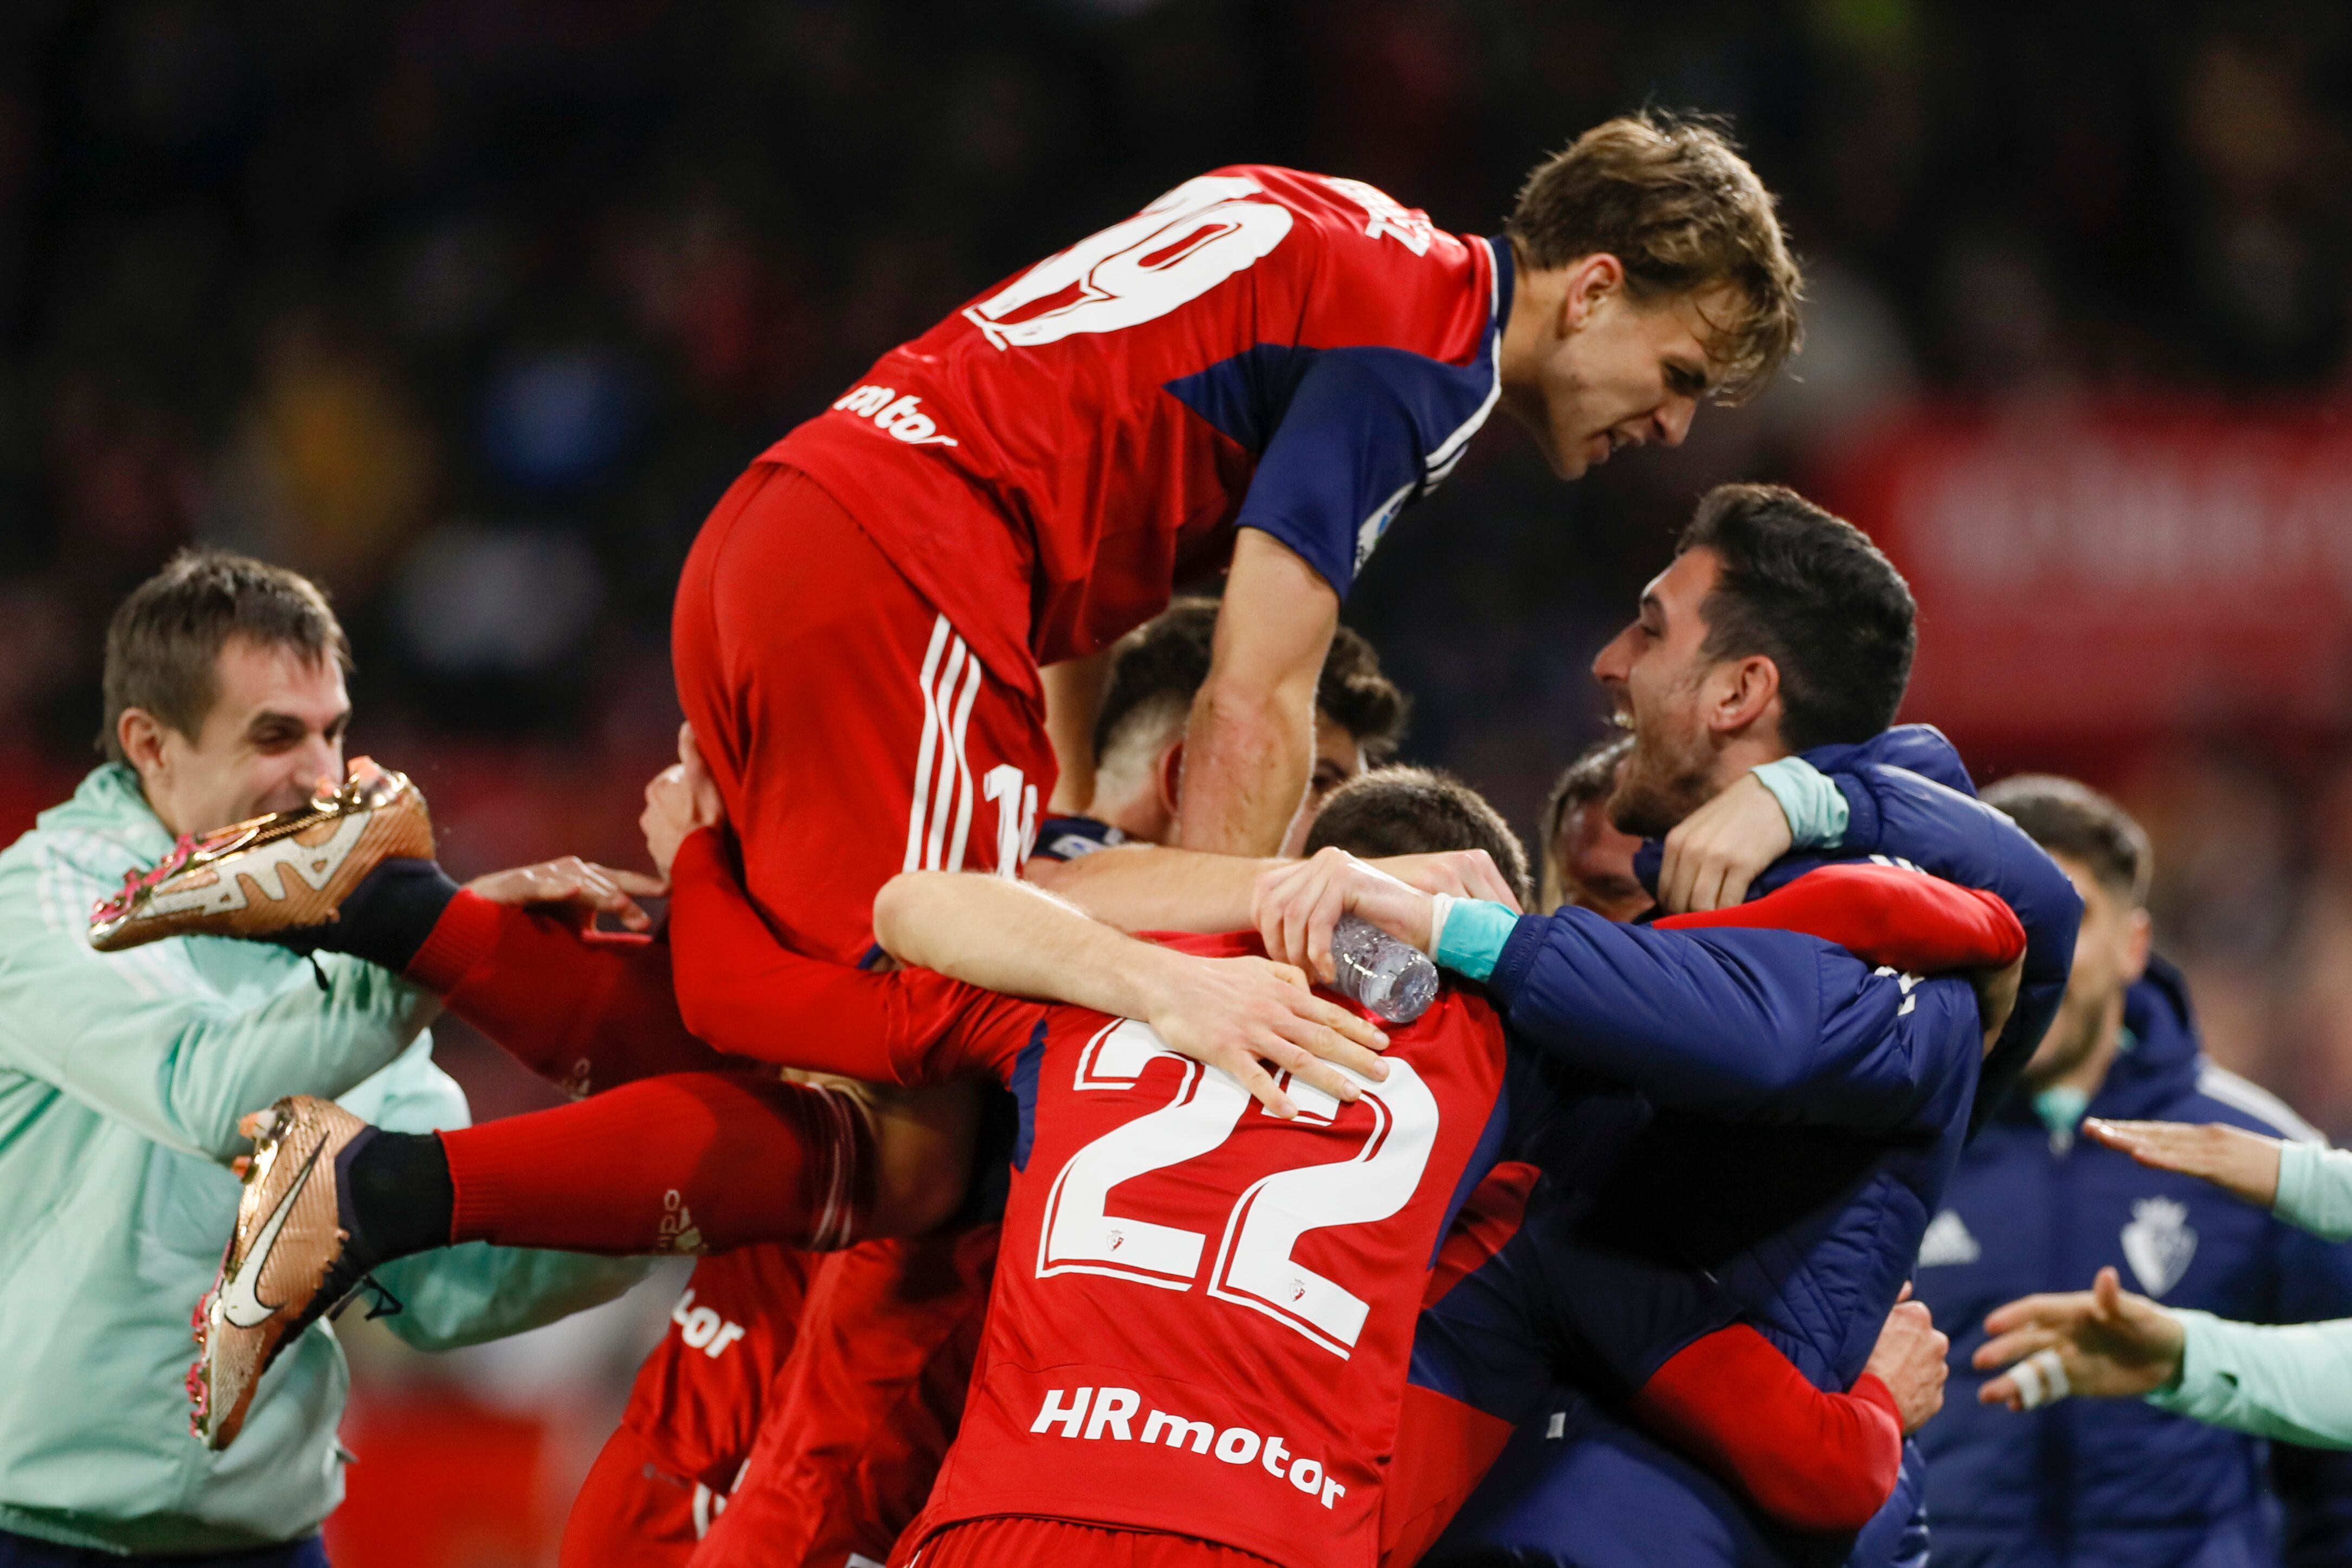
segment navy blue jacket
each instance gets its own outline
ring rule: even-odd
[[[1521,920],[1489,984],[1516,1041],[1637,1090],[1657,1107],[1574,1221],[1578,1245],[1705,1271],[1724,1283],[1749,1318],[1818,1387],[1845,1389],[1862,1371],[1980,1110],[1981,1037],[1972,992],[1958,979],[1909,982],[1888,1016],[1850,1016],[1799,960],[1810,940],[1780,932],[1783,955],[1735,972],[1664,963],[1638,933],[1579,910]],[[1808,756],[1836,781],[1853,813],[1844,856],[1883,854],[2004,898],[2027,929],[2028,945],[2018,1013],[1990,1059],[2007,1069],[2032,1053],[2062,995],[2082,906],[2064,873],[2005,817],[1976,802],[1957,755],[1937,731],[1915,726]],[[1824,1542],[1799,1543],[1762,1529],[1728,1492],[1599,1411],[1562,1407],[1530,1424],[1440,1550],[1458,1561],[1501,1547],[1526,1562],[1600,1563],[1612,1511],[1549,1507],[1557,1477],[1599,1466],[1615,1475],[1614,1494],[1652,1546],[1669,1537],[1690,1562],[1819,1561]],[[1889,1507],[1853,1552],[1855,1562],[1883,1563],[1918,1553],[1916,1458]],[[1789,856],[1759,879],[1750,896],[1780,886],[1832,856]],[[1536,1280],[1552,1278],[1506,1250],[1493,1266]],[[1545,1248],[1540,1232],[1513,1246]]]
[[[1995,1117],[1965,1153],[1920,1254],[1916,1289],[1954,1344],[1946,1410],[1923,1430],[1937,1566],[2130,1564],[2130,1568],[2352,1563],[2352,1456],[2289,1449],[2166,1414],[2137,1401],[2074,1399],[2022,1416],[1975,1402],[1983,1375],[1969,1366],[1991,1309],[2033,1291],[2082,1289],[2104,1265],[2118,1268],[2127,1286],[2166,1303],[2253,1322],[2289,1322],[2352,1317],[2352,1247],[2326,1244],[2194,1178],[2152,1170],[2084,1138],[2053,1138],[2021,1095]],[[2126,1022],[2132,1039],[2089,1108],[2099,1118],[2221,1122],[2289,1139],[2317,1136],[2279,1101],[2205,1059],[2179,973],[2158,961],[2127,996]],[[2282,1521],[2270,1479],[2275,1456],[2294,1501]]]

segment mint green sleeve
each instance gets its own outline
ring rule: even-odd
[[[1481,983],[1490,977],[1521,916],[1500,902],[1465,899],[1452,900],[1440,932],[1433,958],[1441,966]]]
[[[420,1350],[445,1351],[520,1333],[617,1298],[648,1276],[656,1260],[594,1257],[555,1251],[503,1247],[475,1242],[406,1258],[379,1270],[376,1277],[404,1307],[383,1323],[404,1342]],[[461,1088],[431,1060],[429,1039],[421,1038],[393,1065],[342,1099],[345,1108],[390,1131],[419,1132],[469,1125],[470,1110]]]
[[[2310,1447],[2352,1449],[2352,1320],[2284,1326],[2256,1325],[2220,1320],[2198,1310],[2171,1310],[2186,1332],[2181,1375],[2176,1385],[2146,1396],[2155,1407],[2217,1426]]]
[[[239,1117],[292,1093],[337,1098],[399,1057],[438,1008],[434,998],[378,967],[338,955],[321,955],[319,968],[274,949],[231,998],[199,976],[187,950],[195,939],[159,942],[119,954],[98,953],[88,943],[85,923],[96,883],[45,844],[11,858],[0,879],[0,1066],[26,1074],[171,1148],[226,1163],[248,1148],[236,1128]]]
[[[1794,848],[1837,847],[1843,841],[1850,821],[1850,806],[1832,781],[1800,757],[1788,756],[1749,770],[1780,805],[1790,826]]]
[[[2283,1151],[2278,1186],[2273,1212],[2278,1218],[2333,1243],[2352,1239],[2352,1152],[2333,1150],[2318,1142],[2287,1142]]]

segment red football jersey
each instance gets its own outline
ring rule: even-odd
[[[1359,1568],[1377,1560],[1381,1486],[1394,1440],[1415,1323],[1435,1250],[1502,1096],[1507,1064],[1501,1028],[1484,1001],[1450,987],[1419,1023],[1392,1032],[1389,1078],[1346,1106],[1295,1080],[1286,1086],[1302,1113],[1290,1122],[1265,1114],[1234,1079],[1173,1054],[1145,1024],[967,990],[951,1026],[909,1078],[984,1068],[1011,1086],[1024,1106],[984,1341],[962,1426],[924,1512],[901,1542],[909,1552],[939,1526],[993,1515],[1034,1515],[1199,1537],[1293,1563]],[[1221,957],[1257,950],[1254,940],[1174,938],[1185,949]]]
[[[805,470],[837,498],[1003,679],[1034,691],[1034,666],[1094,652],[1166,606],[1174,584],[1223,569],[1237,526],[1259,528],[1292,547],[1341,594],[1397,512],[1444,477],[1497,399],[1496,342],[1511,293],[1508,244],[1450,234],[1364,183],[1266,166],[1242,164],[1189,180],[1137,214],[1017,274],[881,361],[836,402],[764,454]]]

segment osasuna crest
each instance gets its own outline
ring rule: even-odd
[[[2143,1289],[2151,1297],[2161,1298],[2182,1278],[2195,1253],[2198,1235],[2187,1225],[2188,1210],[2184,1204],[2158,1196],[2135,1203],[2133,1221],[2123,1228],[2120,1237],[2125,1256]]]

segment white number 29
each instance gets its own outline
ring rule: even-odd
[[[993,296],[963,312],[999,349],[1040,346],[1076,334],[1120,331],[1167,315],[1273,251],[1293,226],[1289,209],[1262,199],[1263,186],[1244,176],[1201,176],[1171,190],[1138,214],[1041,262]]]
[[[1440,1121],[1436,1099],[1409,1062],[1391,1058],[1389,1079],[1378,1084],[1351,1075],[1376,1122],[1353,1158],[1296,1168],[1265,1176],[1241,1194],[1229,1216],[1207,1288],[1211,1296],[1263,1312],[1344,1359],[1360,1336],[1370,1308],[1363,1299],[1293,1258],[1297,1241],[1309,1230],[1386,1220],[1410,1202],[1426,1166]],[[1236,1079],[1171,1052],[1145,1024],[1122,1019],[1097,1034],[1081,1055],[1075,1087],[1080,1090],[1133,1089],[1150,1061],[1165,1057],[1181,1067],[1176,1092],[1170,1102],[1100,1136],[1074,1154],[1053,1181],[1041,1229],[1038,1276],[1089,1272],[1177,1290],[1188,1289],[1198,1277],[1207,1238],[1202,1233],[1107,1213],[1110,1190],[1125,1181],[1209,1153],[1228,1139],[1254,1101]],[[1328,1125],[1339,1110],[1337,1100],[1294,1079],[1286,1085],[1307,1125]]]

